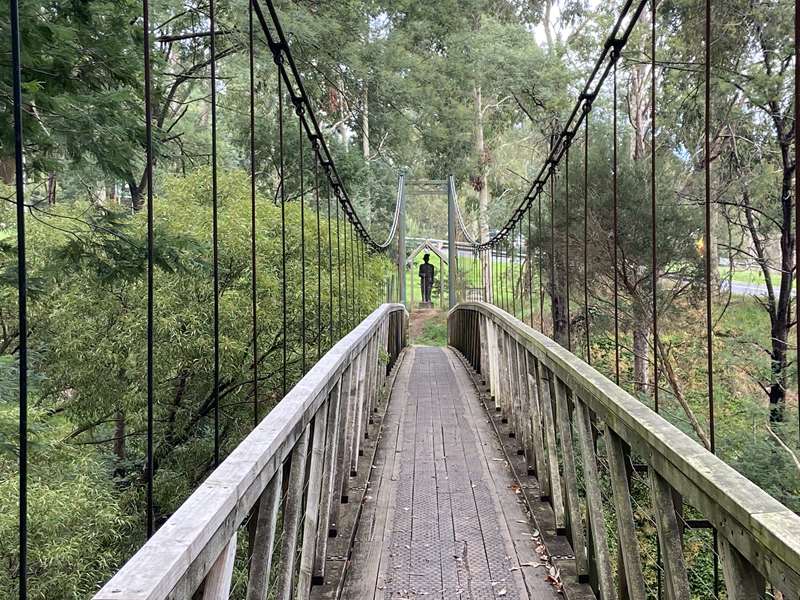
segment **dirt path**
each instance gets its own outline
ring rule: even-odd
[[[439,309],[415,309],[410,314],[409,333],[412,345],[420,337],[421,337],[427,323],[441,317],[443,311]]]

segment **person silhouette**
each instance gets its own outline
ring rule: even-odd
[[[420,264],[419,271],[422,299],[423,303],[430,303],[435,271],[434,266],[429,262],[430,258],[430,254],[425,253],[423,257],[423,264]]]

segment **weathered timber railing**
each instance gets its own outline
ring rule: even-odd
[[[727,597],[732,600],[766,598],[768,590],[782,593],[785,600],[800,598],[800,517],[572,353],[494,305],[476,302],[460,304],[450,311],[448,321],[449,341],[487,382],[497,407],[520,441],[530,473],[537,475],[541,496],[551,504],[557,528],[567,533],[575,555],[575,570],[580,578],[591,581],[596,595],[603,600],[621,598],[615,582],[606,524],[608,519],[615,524],[622,564],[618,585],[633,599],[647,598],[630,485],[631,456],[637,457],[636,471],[646,471],[649,501],[657,533],[667,599],[688,599],[698,592],[690,588],[683,548],[684,504],[696,509],[717,531]],[[606,511],[601,494],[605,484],[610,485],[614,511]],[[602,457],[608,468],[601,470],[598,465]]]
[[[327,539],[335,534],[340,503],[347,501],[350,477],[358,470],[359,446],[389,370],[406,344],[407,313],[401,304],[383,304],[340,341],[301,380],[153,536],[95,596],[95,600],[149,600],[202,598],[206,600],[228,598],[237,550],[237,532],[249,515],[248,544],[243,544],[248,566],[247,599],[280,598],[308,598],[312,583],[324,582]]]

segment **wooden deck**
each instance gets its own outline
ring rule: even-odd
[[[546,580],[548,569],[537,556],[535,530],[518,495],[519,489],[506,462],[499,441],[471,379],[458,357],[443,348],[412,347],[406,351],[385,417],[341,598],[351,600],[386,598],[508,599],[529,598],[548,600],[562,597]]]

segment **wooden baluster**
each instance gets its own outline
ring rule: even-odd
[[[537,477],[540,489],[540,495],[550,496],[550,482],[544,445],[544,437],[541,410],[541,406],[536,361],[533,355],[526,351],[527,379],[530,403],[531,435],[533,447],[533,456],[535,460]]]
[[[354,412],[352,441],[353,449],[351,455],[350,471],[352,476],[356,475],[358,468],[358,459],[362,455],[361,442],[363,431],[364,393],[364,378],[366,363],[366,348],[362,348],[359,352],[356,362],[356,368],[354,380]]]
[[[305,514],[304,521],[299,574],[297,582],[297,598],[303,600],[308,598],[312,582],[315,551],[319,522],[322,481],[324,471],[323,466],[325,455],[325,448],[329,399],[316,412],[314,420],[314,434],[312,439],[311,456]]]
[[[337,476],[337,458],[343,420],[340,416],[341,380],[339,380],[329,394],[326,438],[323,465],[323,476],[320,500],[320,521],[317,531],[313,578],[313,583],[319,584],[324,582],[327,542],[329,536],[336,535],[335,525],[337,520],[339,500],[336,496],[341,488],[336,486]]]
[[[626,462],[626,453],[623,440],[612,430],[606,425],[605,430],[605,437],[608,456],[611,484],[616,510],[616,518],[620,553],[624,567],[625,582],[627,587],[628,598],[645,598],[646,594],[639,545],[636,537],[634,516],[631,504],[631,499]]]
[[[379,348],[382,335],[379,330],[372,340],[369,367],[369,401],[368,405],[369,409],[369,419],[368,421],[371,425],[374,421],[373,416],[377,409],[379,382],[378,372],[379,370]]]
[[[507,344],[507,350],[506,354],[508,362],[508,385],[510,393],[509,403],[510,419],[510,428],[509,437],[522,439],[520,419],[521,419],[521,395],[519,387],[517,352],[517,341],[510,335],[506,336]]]
[[[519,420],[521,431],[521,436],[520,445],[525,456],[526,460],[527,471],[530,475],[535,460],[532,447],[531,418],[531,407],[532,401],[530,397],[530,392],[528,384],[528,367],[525,348],[520,344],[516,344],[516,355],[518,368],[517,375],[517,379],[519,383],[520,397],[520,413]]]
[[[277,583],[277,599],[282,600],[290,600],[293,596],[293,584],[295,569],[297,541],[301,514],[305,481],[308,443],[310,426],[306,426],[301,436],[292,451],[288,488],[283,513],[283,527],[281,545],[281,555]]]
[[[560,379],[555,378],[556,404],[556,411],[564,468],[564,480],[569,521],[569,528],[572,540],[572,545],[575,555],[577,573],[580,578],[588,575],[588,566],[585,537],[578,494],[576,466],[572,434],[571,419],[567,395],[569,391]]]
[[[589,520],[591,531],[598,583],[601,600],[609,600],[617,598],[613,580],[611,562],[606,529],[599,477],[594,444],[592,433],[589,409],[580,399],[576,399],[575,409],[576,423],[580,441]]]
[[[380,398],[380,390],[382,386],[382,382],[380,376],[380,350],[382,338],[383,338],[382,333],[379,333],[376,337],[373,344],[373,353],[371,366],[372,378],[372,385],[371,412],[374,413],[378,412],[378,402]]]
[[[490,360],[488,351],[487,336],[487,329],[486,318],[482,315],[478,314],[480,343],[479,348],[480,356],[479,360],[480,364],[480,369],[481,381],[485,384],[489,382],[491,369],[490,364]]]
[[[556,529],[560,532],[565,531],[565,511],[562,490],[561,478],[559,468],[554,419],[553,412],[553,388],[552,383],[553,375],[540,362],[536,360],[538,387],[544,432],[547,446],[546,450],[548,471],[550,483],[549,489],[550,495],[550,501],[554,512]]]
[[[341,502],[346,504],[349,500],[349,477],[352,476],[351,469],[351,456],[353,452],[353,436],[356,407],[355,388],[355,381],[357,377],[357,361],[355,357],[347,368],[343,377],[342,402],[344,425],[342,430],[344,445],[341,457]]]
[[[510,389],[510,366],[509,362],[508,341],[509,335],[502,329],[500,329],[500,354],[499,359],[501,363],[502,374],[500,383],[501,395],[502,422],[507,424],[512,411],[511,407],[512,399],[512,393]]]
[[[495,388],[496,369],[495,364],[495,349],[493,331],[491,320],[487,317],[484,317],[484,321],[486,336],[486,353],[488,369],[487,370],[486,382],[489,388],[489,396],[494,400],[496,386]]]
[[[276,527],[280,508],[283,483],[283,465],[279,464],[275,473],[260,497],[256,511],[256,523],[251,552],[247,593],[247,600],[265,600],[269,581],[275,540]]]
[[[649,471],[651,492],[665,577],[668,600],[690,600],[690,593],[682,544],[682,529],[678,521],[672,488],[666,480],[651,467]]]
[[[740,552],[727,541],[721,534],[719,540],[719,546],[725,582],[729,600],[739,600],[764,599],[766,587],[764,576],[754,568],[752,564],[743,557]]]
[[[234,532],[233,537],[223,549],[206,576],[203,592],[203,600],[228,600],[230,593],[230,589],[233,573],[237,543],[237,532]]]

